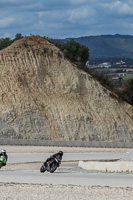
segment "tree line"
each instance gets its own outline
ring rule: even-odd
[[[0,38],[0,50],[1,50],[9,46],[16,40],[23,38],[24,36],[23,37],[21,33],[19,33],[17,34],[16,35],[14,39],[12,39],[9,37],[4,38]]]

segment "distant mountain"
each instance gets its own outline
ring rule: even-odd
[[[129,35],[123,35],[117,34],[115,35],[108,35],[92,36],[88,36],[76,38],[73,38],[76,41],[88,47],[89,48],[90,58],[110,58],[117,57],[124,58],[122,57],[129,58],[133,58],[133,36]],[[72,38],[66,38],[68,39],[62,40],[64,41]]]

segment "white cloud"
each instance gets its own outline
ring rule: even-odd
[[[125,2],[127,3],[120,1],[114,1],[116,2],[106,3],[102,4],[101,6],[106,9],[107,12],[112,13],[123,15],[132,15],[133,13],[133,3],[131,1]]]
[[[126,4],[121,5],[118,10],[120,14],[132,15],[133,13],[133,7],[129,7],[131,6],[129,5],[125,3]]]
[[[95,13],[95,12],[91,7],[87,6],[82,6],[82,7],[74,9],[68,11],[69,17],[70,22],[75,23],[81,21],[83,23],[84,18],[86,21],[90,20],[90,16],[91,18]]]
[[[15,22],[15,18],[11,17],[13,18],[8,17],[6,18],[0,19],[0,28],[5,28],[10,26]]]
[[[50,35],[54,38],[63,38],[64,36],[69,37],[73,35],[77,37],[89,34],[93,35],[97,34],[106,34],[107,30],[111,34],[116,32],[121,33],[123,29],[129,34],[133,34],[132,24],[133,6],[133,0],[55,0],[37,0],[39,1],[31,0],[0,0],[0,37],[8,33],[13,37],[16,33],[20,32],[24,35],[35,34],[43,35],[45,30],[45,35],[49,37]]]

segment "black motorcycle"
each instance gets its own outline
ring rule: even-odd
[[[41,173],[45,173],[43,172],[47,171],[51,173],[53,173],[57,168],[58,167],[60,166],[61,162],[61,160],[57,158],[53,158],[52,160],[47,162],[44,167],[44,163],[41,167],[40,170]]]

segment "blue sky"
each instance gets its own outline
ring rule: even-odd
[[[35,35],[46,36],[52,38],[58,38],[77,37],[94,35],[113,34],[122,34],[133,35],[133,0],[0,0],[0,38],[11,37],[9,38],[14,38],[17,33],[20,33],[24,36]]]

